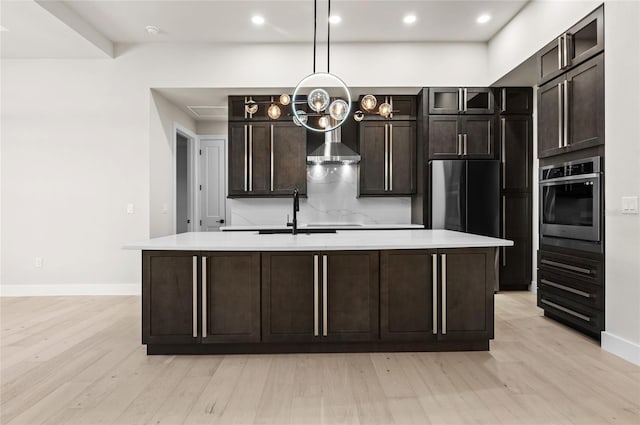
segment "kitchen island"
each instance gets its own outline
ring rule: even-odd
[[[497,248],[512,245],[512,241],[443,230],[362,230],[320,234],[278,234],[260,235],[256,232],[211,232],[179,234],[126,245],[127,249],[142,250],[143,283],[142,292],[142,341],[149,354],[405,351],[435,351],[488,350],[493,333],[493,296],[496,285]]]

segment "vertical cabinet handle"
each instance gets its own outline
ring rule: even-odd
[[[564,67],[563,63],[562,46],[562,36],[559,36],[557,40],[558,61],[558,69],[562,69]]]
[[[458,156],[462,155],[462,134],[458,134],[457,136],[457,140],[456,153]]]
[[[244,125],[244,192],[248,191],[248,125]]]
[[[564,119],[563,117],[564,129],[564,147],[567,147],[569,144],[569,133],[568,135],[569,127],[569,113],[568,84],[568,80],[565,79],[563,83],[564,90],[563,91],[564,98],[563,103],[563,111]]]
[[[438,267],[437,254],[432,254],[432,332],[435,336],[437,333],[437,284],[438,270],[437,272]]]
[[[314,255],[313,262],[314,260],[314,267],[313,271],[314,277],[313,276],[314,287],[313,291],[314,313],[314,335],[315,337],[319,336],[319,304],[318,300],[319,278],[319,272],[318,255]]]
[[[502,238],[506,238],[506,196],[502,196]],[[506,247],[502,246],[502,263],[503,267],[506,267]]]
[[[506,88],[502,88],[501,91],[501,112],[506,112]]]
[[[502,178],[502,188],[505,189],[506,187],[506,129],[506,119],[501,117],[501,150],[500,154],[501,158]]]
[[[558,82],[558,148],[562,148],[564,144],[563,139],[563,94],[562,96],[563,88],[563,84]]]
[[[253,130],[252,125],[249,125],[249,191],[253,191],[252,187],[253,167],[253,163],[252,159],[253,155]]]
[[[388,176],[389,174],[388,159],[389,154],[388,151],[389,138],[388,140],[389,125],[385,123],[384,130],[384,191],[388,191]]]
[[[204,255],[202,258],[202,334],[203,338],[207,338],[207,259]]]
[[[463,93],[462,88],[459,88],[458,91],[458,111],[461,112],[463,111]]]
[[[393,125],[389,123],[389,170],[388,189],[389,191],[393,191]]]
[[[197,269],[198,257],[193,255],[192,260],[192,335],[195,339],[198,335],[198,324],[197,319],[198,305],[197,301],[198,297],[197,290]]]
[[[447,273],[446,258],[446,254],[441,254],[441,266],[442,288],[441,300],[442,306],[442,334],[446,336],[447,330],[447,325],[446,321],[447,313],[446,294],[447,290],[446,285],[447,287]]]
[[[567,40],[568,36],[565,32],[562,37],[563,41],[563,67],[567,67],[569,65],[568,60],[569,62],[568,53],[568,44]]]
[[[467,88],[464,88],[463,91],[464,95],[463,102],[463,111],[465,111],[465,113],[468,109],[467,103],[468,101],[468,93]]]
[[[274,126],[270,124],[270,190],[274,192]]]
[[[465,134],[463,134],[463,145],[464,147],[463,156],[467,156],[467,144],[468,136],[465,132]]]
[[[323,315],[323,327],[322,329],[324,338],[328,335],[328,300],[328,276],[327,278],[328,262],[327,255],[323,255],[323,262],[322,281],[323,289],[322,287],[323,295],[323,301],[322,305]]]

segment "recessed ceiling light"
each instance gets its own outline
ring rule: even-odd
[[[489,22],[491,19],[491,15],[487,14],[482,14],[476,19],[477,23],[482,24]]]
[[[158,35],[160,33],[160,29],[156,26],[151,25],[147,26],[145,28],[148,34],[154,35]]]
[[[341,21],[342,20],[340,16],[338,15],[332,15],[331,17],[330,15],[329,22],[332,24],[339,24]]]
[[[265,22],[265,18],[259,15],[255,15],[251,18],[251,22],[256,25],[263,25]]]
[[[403,21],[406,24],[411,24],[415,23],[417,19],[415,15],[411,14],[404,16]]]

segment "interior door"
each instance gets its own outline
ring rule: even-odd
[[[224,140],[220,139],[200,139],[200,174],[199,193],[201,217],[200,218],[200,231],[217,231],[225,220],[225,169]]]

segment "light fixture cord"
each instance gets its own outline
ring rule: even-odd
[[[328,0],[328,4],[327,33],[327,73],[330,73],[330,28],[331,4],[331,0]]]
[[[316,51],[317,23],[317,0],[314,0],[314,31],[313,52],[313,72],[315,75],[316,71]]]

